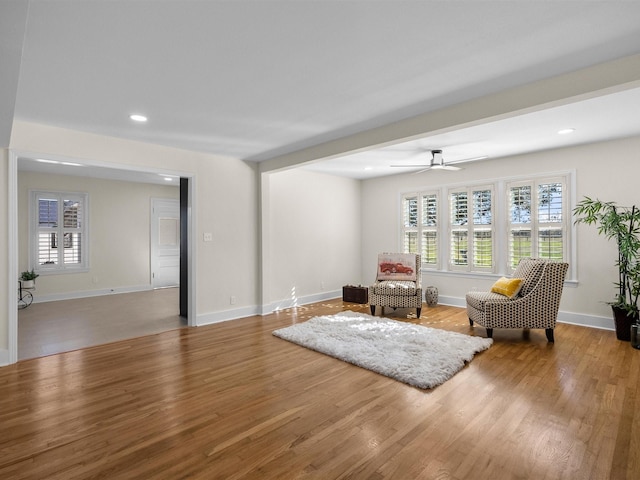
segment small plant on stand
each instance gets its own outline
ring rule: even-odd
[[[25,288],[33,288],[35,285],[35,279],[39,276],[33,269],[29,271],[25,271],[21,273],[20,279],[22,282],[22,287]]]

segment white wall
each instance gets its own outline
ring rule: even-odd
[[[260,214],[257,167],[242,161],[24,122],[15,122],[10,148],[20,152],[37,152],[99,164],[125,168],[179,173],[194,178],[194,220],[196,227],[194,242],[197,323],[202,324],[256,313],[261,305],[285,305],[291,301],[291,289],[295,287],[298,298],[305,300],[318,296],[339,294],[340,287],[347,283],[368,283],[375,277],[375,260],[378,252],[399,249],[398,221],[400,192],[453,183],[468,183],[511,176],[576,170],[576,197],[588,195],[625,204],[638,203],[638,181],[640,177],[640,137],[578,147],[467,164],[461,172],[429,172],[419,175],[402,175],[360,182],[297,170],[269,173],[269,184]],[[561,305],[561,318],[595,324],[610,318],[609,308],[602,302],[612,299],[615,276],[615,246],[597,235],[595,228],[581,225],[577,230],[577,259],[578,287],[565,287]],[[492,278],[468,278],[435,273],[425,275],[425,283],[438,285],[441,298],[463,302],[464,293],[472,287],[487,288],[493,282]],[[8,236],[8,196],[0,195],[0,235],[6,240]],[[0,152],[0,185],[5,193],[10,183],[7,150]],[[8,319],[6,310],[0,310],[0,351],[8,346]],[[0,255],[0,270],[7,273],[12,253],[6,247]],[[6,306],[8,287],[6,274],[0,276],[0,299]],[[264,257],[260,259],[260,235],[266,231]],[[203,232],[213,233],[213,242],[203,242]],[[260,288],[266,288],[267,294],[261,299]]]
[[[151,198],[179,199],[179,187],[71,176],[55,175],[24,171],[19,171],[18,178],[19,271],[28,270],[29,200],[30,190],[46,190],[87,193],[89,198],[88,222],[89,228],[90,271],[86,272],[65,274],[43,274],[37,280],[36,301],[64,298],[71,298],[92,293],[104,293],[112,290],[116,292],[141,290],[151,288],[150,269],[150,230]]]
[[[298,169],[269,174],[270,194],[264,207],[269,209],[268,244],[269,276],[264,280],[268,285],[269,297],[266,302],[276,308],[305,303],[317,299],[341,296],[341,287],[346,284],[360,283],[361,268],[360,181],[310,172]]]
[[[606,201],[615,201],[622,205],[640,204],[639,186],[640,176],[640,137],[619,140],[563,149],[552,150],[514,157],[469,163],[459,172],[431,171],[418,175],[400,175],[363,181],[362,192],[363,242],[363,273],[367,279],[375,273],[375,259],[378,252],[399,250],[400,246],[398,231],[401,193],[436,186],[470,183],[509,177],[575,170],[576,187],[575,196],[579,200],[585,196],[597,197]],[[613,299],[615,292],[613,284],[617,279],[615,244],[598,235],[595,227],[580,225],[576,228],[577,256],[577,286],[566,286],[563,293],[560,320],[612,328],[610,307],[603,303]],[[424,285],[435,284],[442,299],[452,304],[464,305],[464,294],[472,288],[487,289],[495,281],[494,277],[483,278],[428,272],[424,276]]]

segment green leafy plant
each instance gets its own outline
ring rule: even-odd
[[[581,223],[598,226],[598,233],[617,242],[618,258],[615,264],[618,268],[619,278],[615,284],[618,291],[615,301],[610,304],[626,311],[628,316],[638,319],[638,302],[640,295],[640,210],[634,205],[630,207],[619,206],[614,202],[604,202],[586,196],[573,210],[576,224]]]
[[[20,279],[24,281],[36,280],[35,279],[39,276],[33,269],[30,271],[25,271],[21,273]]]

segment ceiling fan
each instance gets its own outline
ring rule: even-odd
[[[409,168],[424,167],[419,171],[415,173],[420,173],[431,169],[436,170],[436,169],[454,171],[460,170],[463,168],[459,167],[445,164],[444,161],[441,148],[428,151],[431,153],[431,160],[429,165],[422,164],[416,165],[417,164],[393,165],[389,165],[392,167]],[[477,157],[479,158],[468,159],[464,161],[476,160],[482,158],[487,158],[485,157]]]

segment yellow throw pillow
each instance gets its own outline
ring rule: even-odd
[[[515,298],[519,292],[522,286],[523,282],[523,278],[511,278],[501,277],[491,288],[491,292],[497,293],[506,296],[510,298]]]

